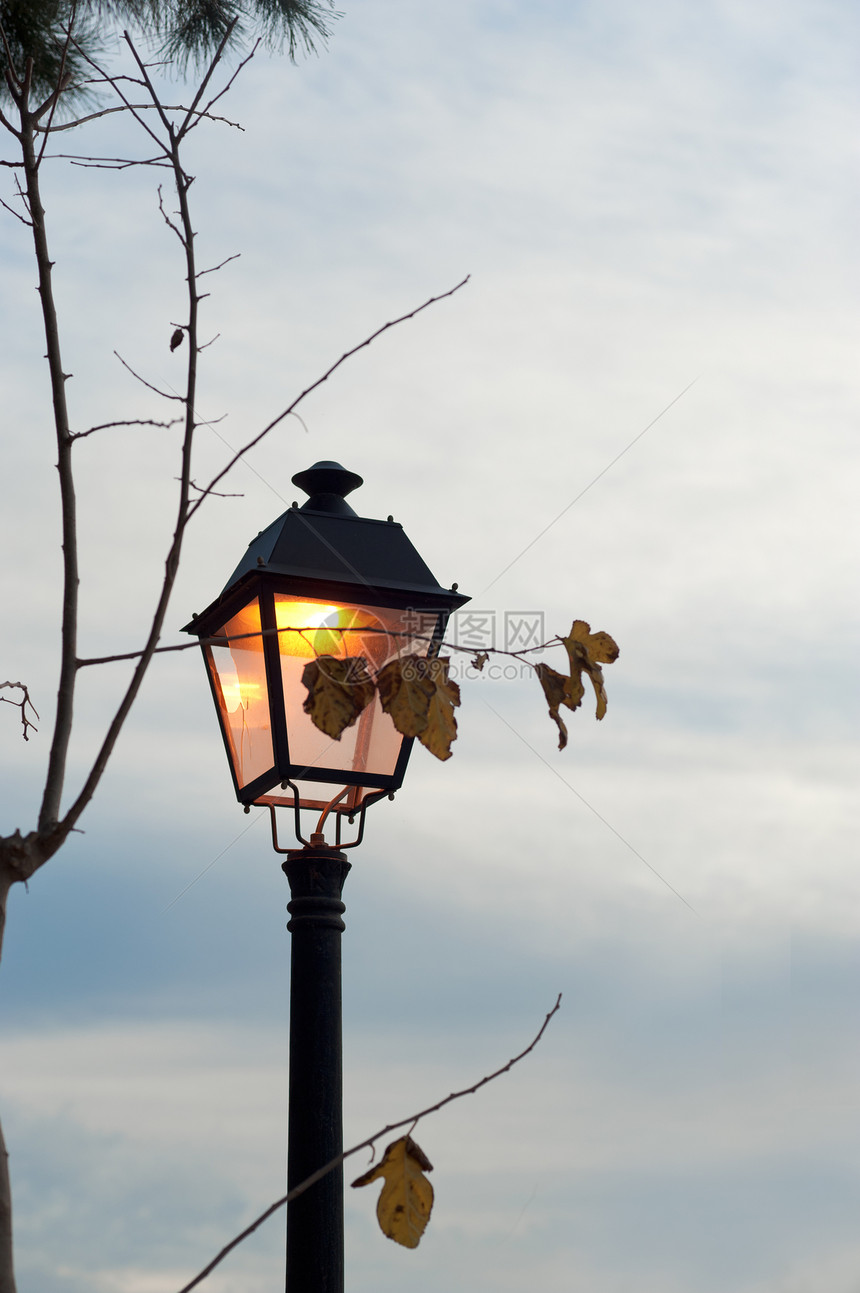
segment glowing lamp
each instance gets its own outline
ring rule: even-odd
[[[291,479],[310,496],[300,508],[296,503],[253,540],[219,598],[184,628],[200,640],[237,797],[243,805],[290,806],[353,816],[372,800],[394,792],[402,783],[413,740],[400,736],[376,696],[338,740],[331,739],[314,725],[302,706],[308,694],[301,677],[309,661],[363,657],[372,674],[398,655],[435,652],[451,612],[469,600],[455,586],[442,589],[397,522],[358,517],[345,498],[364,481],[335,462],[320,462]]]

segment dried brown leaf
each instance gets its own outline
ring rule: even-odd
[[[564,749],[568,740],[567,728],[559,713],[562,705],[573,711],[580,707],[584,694],[583,672],[589,676],[597,698],[596,718],[603,719],[607,706],[601,663],[611,663],[618,657],[619,649],[610,635],[601,631],[593,635],[586,621],[574,620],[569,636],[561,638],[567,651],[570,664],[570,677],[542,663],[534,666],[549,707],[549,713],[559,730],[559,750]]]
[[[430,659],[426,663],[430,668],[430,679],[434,685],[430,701],[427,726],[419,735],[419,740],[430,752],[443,761],[451,756],[451,745],[457,735],[457,725],[453,710],[460,705],[460,692],[458,684],[448,678],[449,659]]]
[[[358,717],[374,697],[374,683],[367,671],[367,661],[362,657],[348,657],[340,659],[329,655],[322,655],[306,664],[301,680],[309,692],[302,706],[317,728],[334,739],[339,739],[344,730],[355,723]]]
[[[377,687],[382,710],[390,715],[396,729],[406,737],[416,737],[427,726],[429,707],[430,691],[426,686],[422,667],[425,662],[422,658],[414,655],[407,655],[391,661],[380,670],[377,676]]]
[[[448,677],[449,659],[419,657],[415,655],[407,655],[388,663],[377,675],[377,685],[382,709],[390,715],[397,730],[406,737],[415,737],[441,761],[451,756],[451,744],[456,737],[457,727],[453,711],[460,703],[459,686]]]
[[[434,1189],[423,1173],[432,1170],[432,1165],[418,1145],[408,1136],[404,1136],[389,1145],[379,1163],[351,1183],[353,1188],[362,1187],[382,1177],[384,1183],[377,1205],[377,1215],[380,1227],[386,1236],[406,1247],[416,1248],[429,1220],[434,1200]]]
[[[539,663],[534,666],[549,707],[549,713],[559,730],[559,750],[564,749],[568,740],[567,728],[559,713],[559,707],[564,704],[570,708],[577,707],[569,704],[567,693],[567,689],[570,679],[544,663]]]

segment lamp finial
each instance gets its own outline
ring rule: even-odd
[[[345,501],[346,496],[364,483],[362,477],[346,469],[337,462],[324,460],[316,463],[307,470],[297,473],[292,478],[292,482],[307,493],[309,497],[300,510],[308,510],[338,513],[342,515],[355,515],[352,508]]]

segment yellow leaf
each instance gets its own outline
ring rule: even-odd
[[[317,728],[334,739],[339,739],[344,730],[354,724],[359,715],[372,699],[374,694],[374,684],[367,672],[366,660],[362,657],[348,657],[340,659],[327,655],[322,655],[306,664],[301,679],[308,691],[303,707]]]
[[[428,750],[442,761],[451,756],[451,744],[456,737],[457,727],[452,711],[460,704],[459,686],[448,677],[449,659],[429,658],[407,655],[387,663],[377,676],[377,685],[382,709],[390,715],[396,729],[406,737],[417,737]]]
[[[578,686],[581,699],[583,687],[581,676],[583,672],[588,673],[597,699],[596,716],[599,721],[606,714],[607,704],[601,663],[612,663],[619,656],[619,648],[609,634],[602,632],[592,634],[588,623],[575,619],[568,637],[562,639],[567,650],[571,668],[571,695]]]
[[[381,1177],[384,1181],[377,1205],[377,1214],[380,1227],[386,1236],[406,1247],[416,1248],[429,1220],[435,1192],[423,1172],[432,1170],[432,1165],[419,1147],[408,1135],[400,1138],[388,1146],[382,1160],[374,1167],[351,1183],[354,1188],[364,1186]]]
[[[612,663],[619,657],[619,649],[613,638],[607,633],[602,631],[592,634],[588,623],[580,620],[575,620],[572,625],[570,638],[576,642],[581,643],[587,654],[590,661],[594,663]]]
[[[601,663],[611,663],[619,656],[619,649],[609,634],[601,631],[592,635],[589,624],[577,619],[573,624],[569,636],[561,639],[566,648],[570,663],[570,677],[565,676],[542,662],[534,666],[549,707],[549,713],[559,730],[559,750],[564,749],[568,740],[567,728],[558,710],[562,704],[573,711],[581,704],[584,694],[583,673],[587,673],[592,683],[597,699],[596,718],[603,719],[607,705]]]

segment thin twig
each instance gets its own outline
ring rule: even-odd
[[[176,142],[181,143],[185,136],[194,125],[198,124],[198,120],[194,120],[194,115],[217,66],[221,59],[238,22],[238,14],[230,22],[224,32],[222,39],[196,92],[190,108],[186,114],[184,120],[175,133]],[[259,44],[259,39],[248,57],[242,62],[237,70],[237,74],[253,55]],[[234,77],[228,83],[228,89]],[[128,40],[127,33],[124,33],[126,40]],[[146,76],[145,70],[142,66],[142,70]]]
[[[10,121],[0,109],[0,124],[17,139],[20,141],[22,135],[15,128]],[[10,78],[7,70],[7,84],[10,80]],[[4,163],[7,165],[11,165],[11,163]]]
[[[140,419],[118,420],[94,426],[85,431],[71,433],[69,438],[73,441],[85,438],[99,431],[124,426],[147,426],[165,429],[169,429],[181,422],[181,417],[166,422],[149,419]]]
[[[108,84],[113,86],[114,82],[125,82],[145,88],[144,81],[127,73],[114,75],[97,69],[101,72],[100,76],[89,78],[84,84],[91,85]],[[146,67],[155,69],[171,66],[171,59],[164,59],[147,62]]]
[[[219,264],[210,268],[198,271],[197,276],[198,278],[204,275],[218,271],[225,265],[231,261],[240,257],[241,253],[236,253],[227,257]]]
[[[555,1004],[546,1016],[537,1034],[527,1047],[501,1067],[469,1087],[452,1093],[443,1099],[417,1113],[388,1125],[336,1157],[312,1174],[265,1210],[254,1222],[228,1243],[203,1270],[181,1289],[178,1293],[188,1293],[199,1284],[220,1264],[223,1259],[266,1220],[282,1207],[300,1195],[355,1153],[374,1145],[377,1140],[391,1132],[410,1124],[414,1127],[422,1118],[440,1110],[449,1103],[469,1094],[475,1093],[485,1085],[506,1073],[536,1047],[553,1017],[560,1007],[562,997],[560,992]]]
[[[318,626],[285,626],[239,634],[220,634],[216,636],[200,638],[189,642],[157,647],[153,654],[175,653],[193,649],[199,646],[224,646],[252,638],[262,638],[286,633],[339,634],[378,635],[424,643],[475,657],[482,654],[502,655],[514,659],[521,659],[527,655],[543,651],[554,645],[560,644],[562,639],[558,636],[536,646],[512,650],[487,646],[479,648],[446,641],[438,642],[434,637],[411,630],[404,631],[368,626],[325,628]],[[82,658],[77,661],[77,668],[138,659],[146,652],[140,650],[95,658]],[[242,495],[219,494],[218,497],[233,497]]]
[[[231,493],[219,492],[199,486],[192,479],[189,483],[189,487],[201,494],[207,494],[221,498],[241,498],[245,495],[241,493]]]
[[[6,69],[5,78],[11,95],[17,106],[19,102],[18,95],[22,88],[22,82],[15,68],[14,61],[4,26],[0,22],[0,36],[6,57]],[[20,135],[0,112],[0,122],[20,140]]]
[[[163,398],[182,403],[184,403],[184,397],[176,394],[171,394],[162,390],[144,379],[128,364],[115,349],[114,354],[131,374],[146,387]]]
[[[203,110],[199,114],[195,112],[195,106],[202,96],[202,92],[196,96],[181,129],[181,135],[185,135],[198,124],[199,120],[189,121],[190,115],[203,116],[208,115],[216,102],[228,93],[237,78],[247,64],[255,55],[261,43],[259,37],[246,57],[241,60],[230,78],[218,93],[214,95]],[[220,58],[235,25],[238,19],[234,19],[225,33],[224,39],[216,57]]]
[[[28,228],[33,228],[32,221],[23,216],[2,199],[0,199],[0,204],[5,209],[13,216]]]
[[[107,158],[99,159],[87,158],[82,156],[59,154],[48,154],[49,159],[70,160],[71,165],[87,169],[109,169],[122,170],[138,166],[159,167],[165,169],[172,169],[171,162],[155,158],[137,159],[113,159]]]
[[[163,190],[160,183],[157,188],[158,200],[158,207],[162,217],[170,230],[176,235],[183,247],[187,245],[183,234],[165,210],[163,200]]]
[[[97,86],[108,85],[112,88],[116,83],[123,82],[127,82],[132,85],[135,85],[141,88],[145,88],[145,84],[140,78],[134,77],[129,74],[115,74],[102,71],[101,75],[90,77],[81,82],[83,86]],[[150,104],[143,106],[153,106]],[[157,66],[155,63],[151,66]]]
[[[32,226],[33,213],[27,191],[22,186],[19,175],[15,175],[14,179],[17,195],[20,199],[25,210],[30,220],[30,228]]]
[[[4,696],[0,697],[0,702],[11,704],[20,709],[20,714],[23,731],[23,737],[25,741],[29,741],[28,730],[38,731],[35,725],[27,716],[27,707],[31,710],[37,719],[41,718],[30,697],[27,685],[20,682],[7,681],[0,683],[0,690],[8,688],[20,690],[23,694],[22,699],[18,701],[13,700]]]

